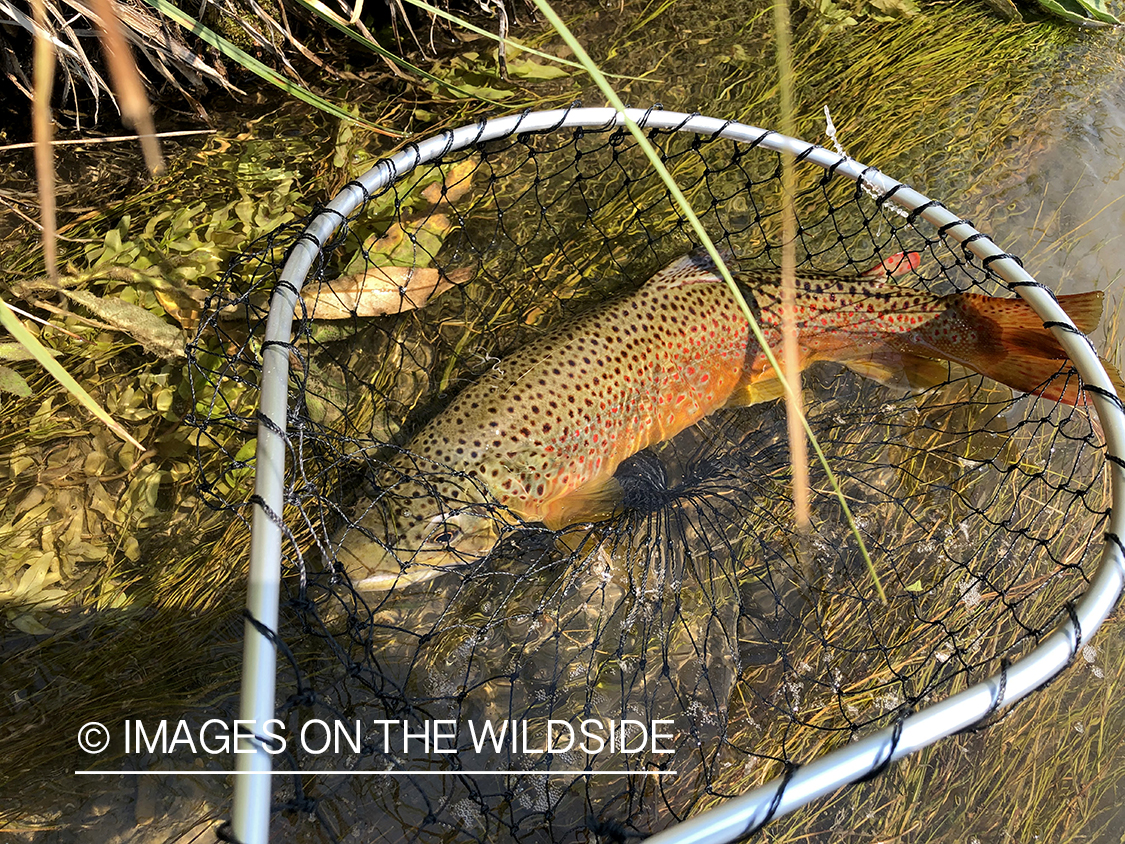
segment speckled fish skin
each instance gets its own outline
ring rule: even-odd
[[[378,590],[415,583],[488,554],[507,522],[542,522],[551,528],[608,517],[616,505],[614,471],[624,459],[689,427],[718,409],[777,398],[780,386],[731,291],[706,259],[694,255],[679,259],[633,293],[579,318],[509,356],[468,388],[414,438],[393,465],[398,482],[384,479],[394,503],[388,513],[371,506],[339,541],[337,557],[359,588]],[[939,297],[887,283],[872,274],[893,275],[903,267],[880,265],[862,277],[803,272],[798,278],[798,324],[803,367],[818,360],[835,360],[880,381],[927,385],[945,380],[946,365],[933,372],[934,358],[953,360],[998,378],[979,360],[982,336],[986,352],[996,356],[1002,330],[993,317],[1035,323],[1050,355],[1047,374],[1033,366],[1023,379],[1000,378],[1018,389],[1031,390],[1057,373],[1066,355],[1023,302],[966,294]],[[780,275],[765,269],[736,275],[772,349],[780,349]],[[1096,324],[1102,304],[1086,294],[1071,304]],[[1040,392],[1077,403],[1064,387]],[[917,265],[917,255],[903,256],[906,270]]]

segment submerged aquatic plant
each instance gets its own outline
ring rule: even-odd
[[[1101,27],[1120,24],[1103,0],[1023,0],[1018,4],[1013,0],[976,0],[984,7],[1005,20],[1016,21],[1045,14],[1059,21],[1085,27]],[[926,6],[913,0],[835,0],[806,0],[822,18],[826,29],[835,30],[859,25],[861,21],[884,22],[929,13]]]

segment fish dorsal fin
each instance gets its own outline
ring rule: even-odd
[[[875,281],[884,281],[888,278],[904,275],[917,269],[921,262],[921,255],[917,252],[907,252],[903,251],[883,260],[866,270],[858,274],[858,277]]]
[[[647,284],[650,286],[673,288],[695,283],[720,281],[721,277],[714,262],[704,248],[698,248],[678,258],[655,274]],[[719,247],[719,254],[728,266],[734,262],[734,252],[726,247]]]

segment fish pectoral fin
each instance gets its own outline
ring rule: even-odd
[[[934,359],[908,352],[903,352],[887,349],[865,358],[840,361],[848,368],[860,375],[887,386],[919,392],[947,382],[950,378],[949,365]]]
[[[611,476],[609,478],[588,483],[576,489],[551,503],[549,516],[543,519],[544,523],[553,530],[572,524],[582,522],[600,521],[608,518],[620,510],[624,495],[622,487],[615,477]]]

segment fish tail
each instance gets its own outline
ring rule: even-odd
[[[1073,406],[1084,406],[1090,403],[1077,372],[1063,347],[1031,307],[1021,299],[1002,298],[965,293],[948,297],[948,311],[911,335],[921,344],[905,351],[938,356],[959,363],[1014,389]],[[1096,328],[1102,313],[1103,293],[1095,292],[1058,296],[1058,302],[1082,332],[1090,332]],[[1125,395],[1125,386],[1117,369],[1102,357],[1102,363],[1120,395]]]

